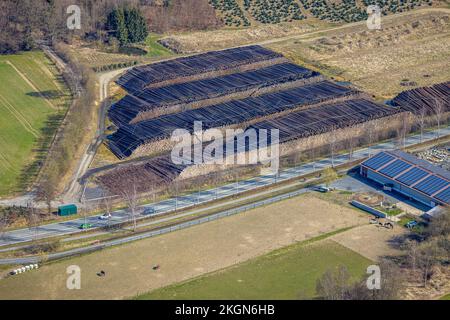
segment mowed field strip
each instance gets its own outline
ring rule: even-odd
[[[40,146],[38,142],[42,142],[42,132],[47,129],[50,117],[60,115],[68,105],[70,98],[69,93],[59,78],[55,68],[42,52],[30,52],[21,54],[0,56],[0,83],[4,84],[0,88],[0,196],[8,195],[15,192],[20,186],[21,175],[26,173],[22,171],[33,162]]]
[[[115,299],[128,298],[225,268],[289,245],[338,230],[367,223],[367,214],[320,199],[311,194],[301,196],[233,216],[164,235],[105,250],[99,252],[45,265],[37,271],[0,280],[0,299]],[[79,265],[82,271],[82,290],[66,290],[66,268],[71,265]],[[99,277],[95,274],[102,270],[106,271],[107,277]],[[156,263],[162,267],[158,271],[151,270]]]

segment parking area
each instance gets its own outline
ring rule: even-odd
[[[416,215],[420,215],[431,209],[431,208],[421,203],[406,197],[401,194],[394,191],[387,191],[383,190],[382,186],[371,180],[365,178],[354,171],[344,177],[333,182],[329,185],[335,189],[348,191],[356,193],[376,193],[385,197],[387,202],[394,203],[405,212]]]

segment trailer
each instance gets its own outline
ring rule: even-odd
[[[74,204],[69,204],[67,205],[63,205],[58,207],[58,215],[61,216],[67,216],[77,214],[77,206]]]

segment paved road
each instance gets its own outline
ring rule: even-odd
[[[151,216],[156,216],[172,212],[178,209],[183,209],[244,192],[273,184],[282,181],[313,173],[324,169],[331,166],[338,166],[356,160],[361,160],[382,150],[394,149],[395,145],[391,142],[385,142],[374,146],[369,149],[367,148],[360,149],[355,151],[351,159],[349,158],[349,154],[342,154],[334,157],[334,159],[326,158],[313,162],[303,164],[299,166],[280,171],[279,176],[269,175],[262,175],[245,180],[211,189],[191,194],[169,199],[152,204],[141,206],[140,210],[147,208],[153,208],[154,212]],[[37,238],[41,239],[64,235],[73,234],[83,232],[79,228],[80,224],[85,222],[85,218],[78,218],[73,220],[49,224],[38,227]],[[4,237],[0,242],[0,246],[16,244],[32,240],[35,234],[34,230],[24,229],[20,229],[5,233]],[[109,221],[110,225],[126,222],[130,220],[129,214],[124,210],[118,210],[113,213],[113,218]],[[86,222],[92,224],[95,228],[105,227],[109,223],[99,219],[99,215],[86,218]],[[420,135],[413,135],[406,139],[405,145],[409,146],[420,143]],[[423,141],[428,141],[437,138],[437,131],[432,131],[424,134]],[[450,135],[450,126],[440,130],[440,136]],[[138,220],[147,217],[139,213]]]
[[[179,230],[225,217],[233,215],[259,207],[290,198],[295,197],[308,191],[308,189],[305,188],[301,189],[262,200],[235,208],[215,213],[204,217],[200,217],[190,221],[181,222],[171,226],[164,227],[160,229],[154,230],[132,235],[122,238],[112,240],[88,246],[55,253],[51,253],[45,257],[45,261],[59,259],[76,255],[97,251],[105,248],[123,244],[156,236]],[[41,263],[44,257],[37,255],[39,256],[33,256],[13,258],[8,258],[0,259],[0,265],[13,265],[37,263]]]

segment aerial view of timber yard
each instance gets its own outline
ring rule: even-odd
[[[220,312],[252,316],[277,315],[277,301],[334,300],[450,300],[450,1],[431,0],[1,0],[0,13],[0,300],[146,300],[173,303],[173,314],[206,316]],[[219,299],[224,310],[206,307]],[[241,300],[255,302],[236,305]]]

